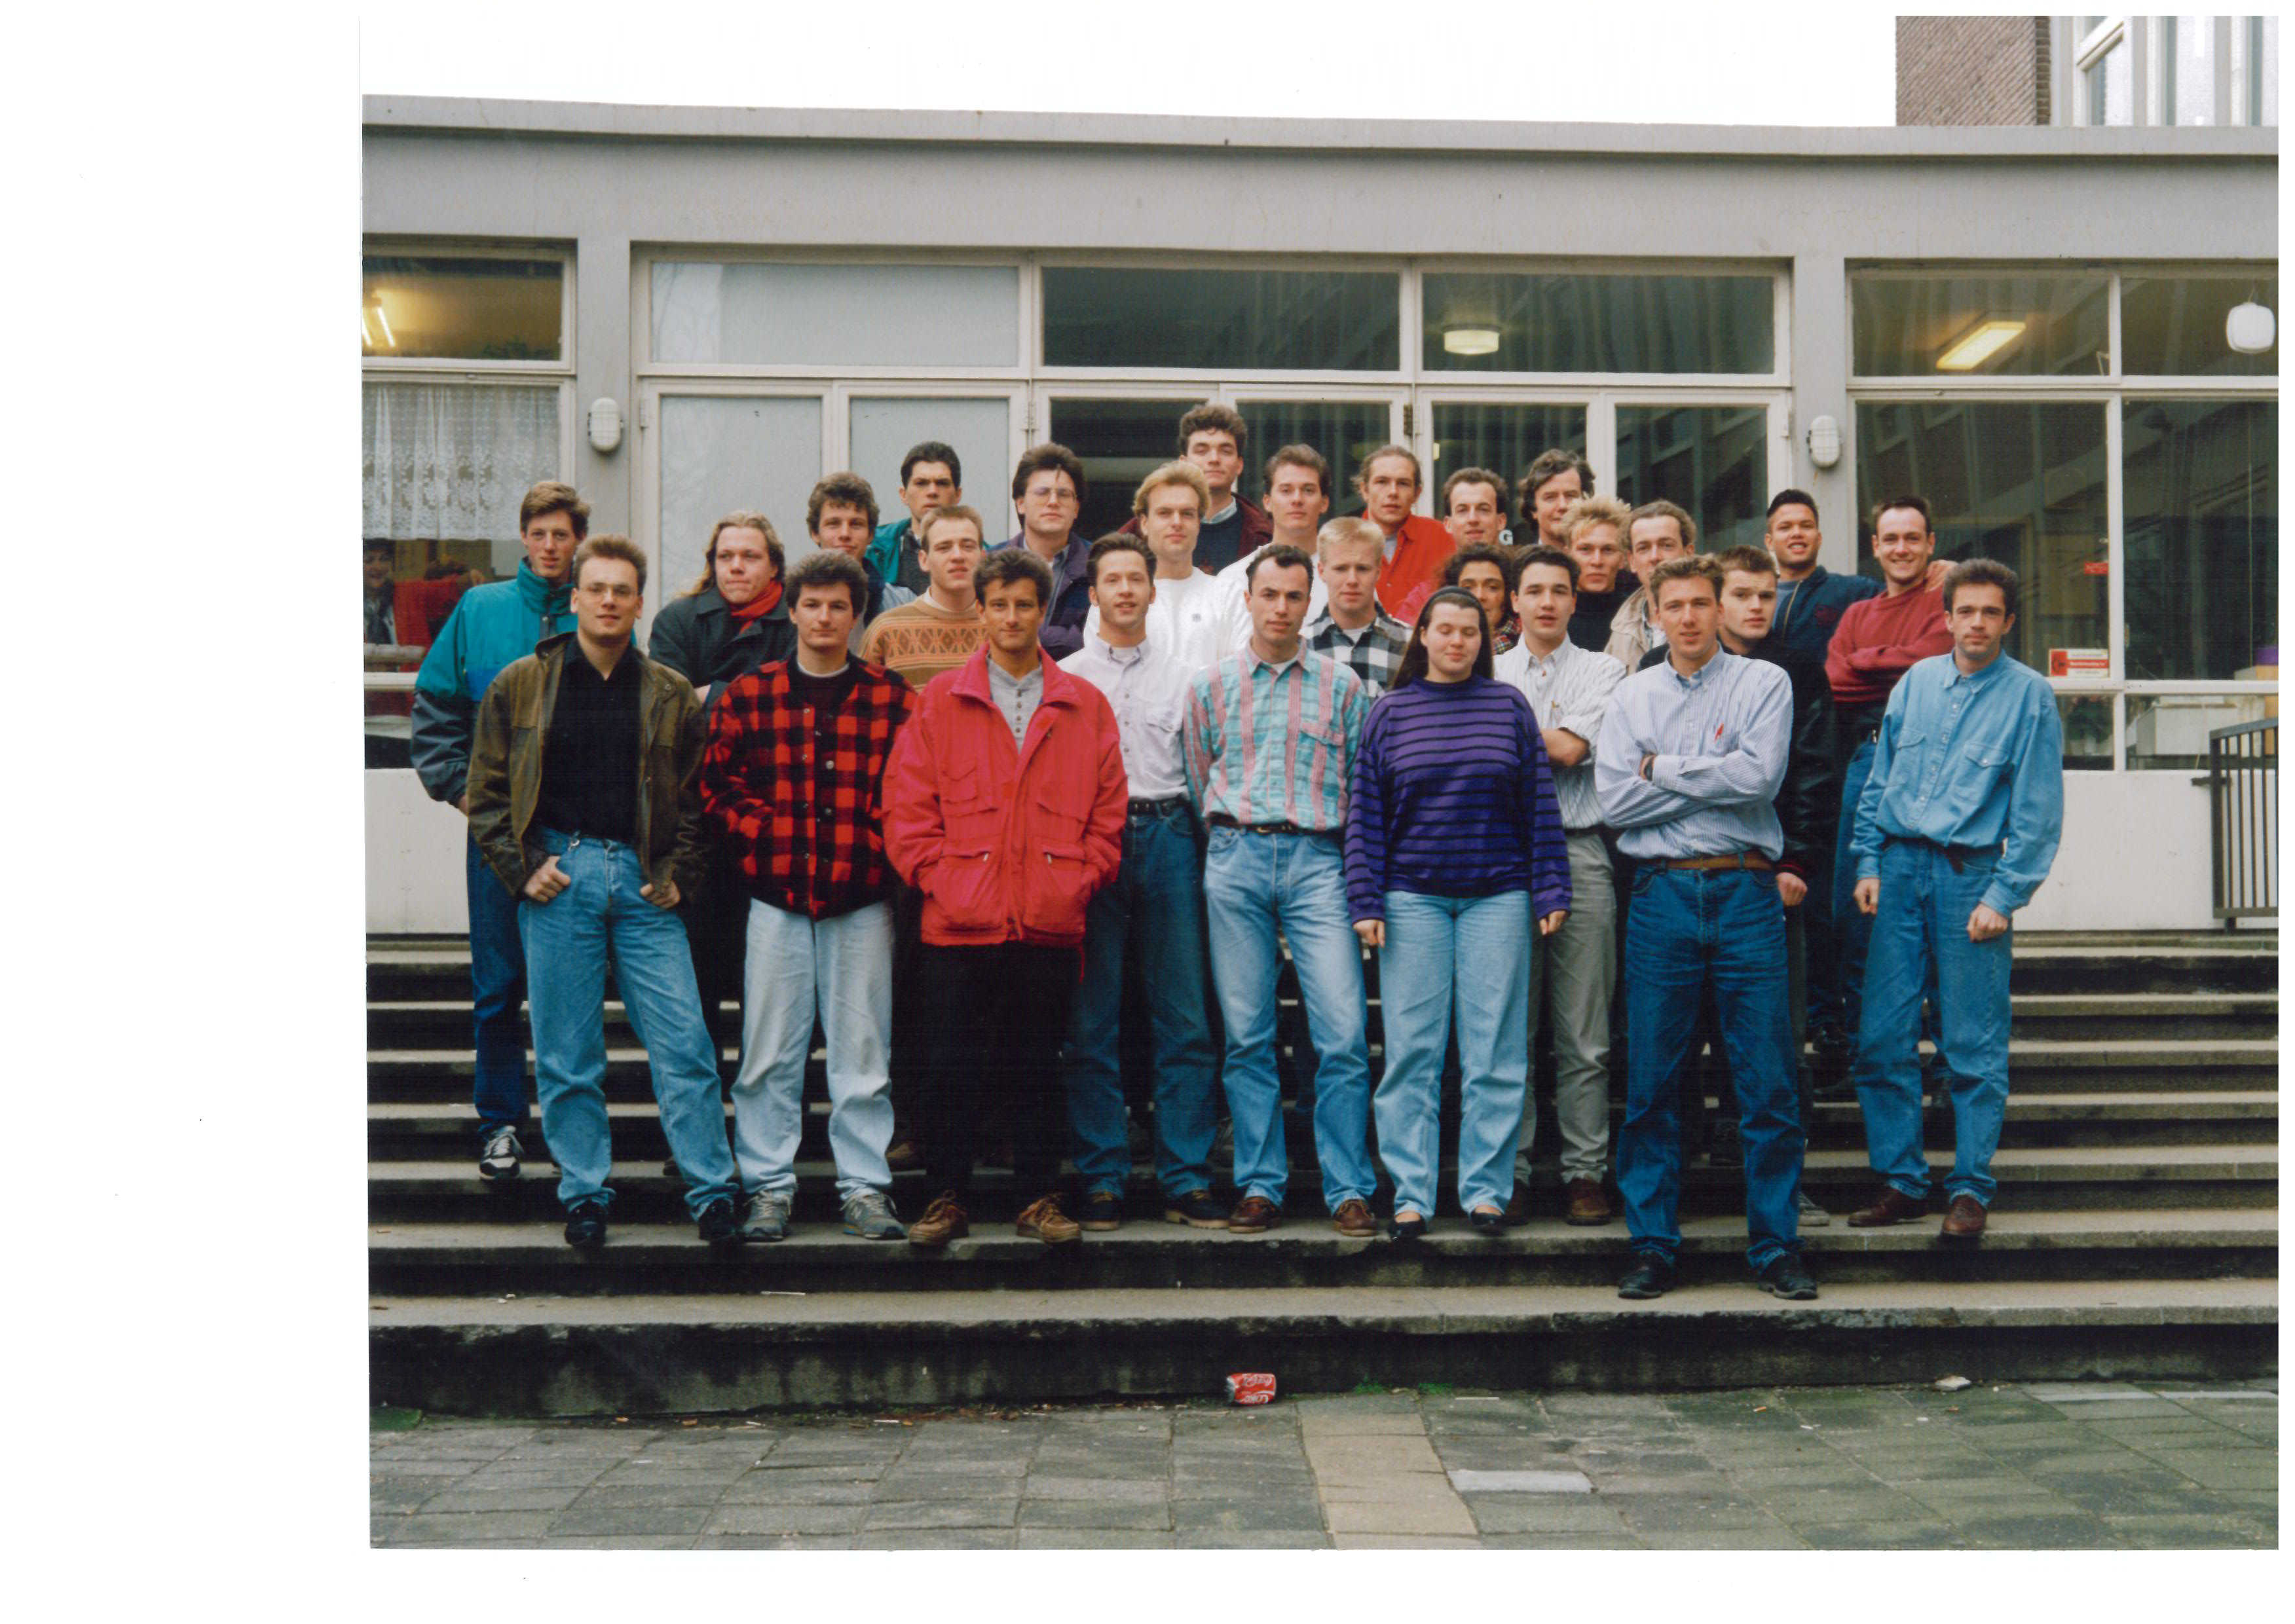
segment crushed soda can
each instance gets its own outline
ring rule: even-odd
[[[1230,1403],[1239,1406],[1257,1406],[1270,1403],[1276,1396],[1276,1377],[1270,1373],[1237,1373],[1229,1375],[1224,1380]]]

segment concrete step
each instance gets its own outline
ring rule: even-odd
[[[2276,1142],[2279,1115],[2276,1093],[2221,1092],[2010,1096],[2003,1142],[2012,1147],[2077,1145],[2130,1148],[2146,1145]],[[471,1147],[475,1118],[465,1104],[395,1102],[368,1106],[368,1155],[375,1160],[453,1159]],[[631,1159],[667,1155],[657,1108],[651,1101],[608,1101],[608,1111],[617,1147]],[[1861,1107],[1853,1100],[1819,1101],[1809,1123],[1810,1144],[1817,1148],[1861,1147],[1865,1142]],[[807,1089],[800,1155],[826,1157],[829,1106],[822,1085]],[[1302,1143],[1310,1125],[1296,1106],[1286,1106],[1288,1142]],[[1457,1127],[1454,1116],[1444,1122],[1443,1155],[1455,1156]],[[1622,1122],[1622,1105],[1612,1102],[1612,1137]],[[1709,1094],[1708,1113],[1719,1109]]]
[[[2276,1037],[2278,1001],[2275,992],[2201,992],[2118,995],[2024,993],[2013,998],[2013,1032],[2020,1038],[2079,1041],[2258,1039]]]
[[[2247,1144],[2157,1147],[2130,1152],[2111,1147],[2002,1147],[1991,1164],[2002,1212],[2209,1208],[2276,1209],[2277,1147]],[[556,1171],[545,1160],[530,1159],[513,1187],[488,1186],[476,1177],[474,1159],[371,1162],[367,1167],[372,1222],[444,1222],[554,1215]],[[1819,1149],[1807,1153],[1802,1185],[1813,1200],[1831,1210],[1846,1211],[1868,1201],[1878,1187],[1862,1150]],[[632,1220],[683,1218],[683,1184],[662,1177],[658,1160],[634,1159],[624,1155],[611,1174],[617,1212]],[[1685,1216],[1743,1212],[1743,1173],[1693,1163],[1682,1174],[1681,1211]],[[975,1175],[977,1212],[1009,1218],[1017,1205],[1009,1173],[985,1168]],[[1321,1212],[1319,1175],[1312,1166],[1294,1162],[1286,1211],[1303,1216]],[[800,1186],[816,1200],[826,1200],[834,1171],[826,1163],[799,1162]],[[931,1194],[920,1172],[896,1175],[895,1194],[904,1211],[916,1211]],[[1931,1148],[1930,1163],[1939,1183],[1950,1166],[1949,1152]],[[1135,1172],[1133,1185],[1142,1203],[1155,1200],[1149,1183]],[[1222,1169],[1213,1187],[1225,1201],[1233,1197]],[[1550,1171],[1541,1169],[1532,1195],[1549,1187]],[[1453,1197],[1446,1187],[1439,1211],[1450,1211]]]
[[[1992,1383],[2087,1379],[2230,1381],[2276,1374],[2277,1281],[1907,1281],[1829,1284],[1816,1302],[1783,1303],[1751,1288],[1741,1261],[1715,1258],[1662,1301],[1627,1304],[1607,1286],[1469,1285],[968,1292],[840,1292],[809,1295],[723,1294],[536,1299],[370,1297],[370,1400],[448,1414],[621,1415],[1213,1395],[1229,1371],[1272,1371],[1284,1392],[1346,1391],[1363,1383],[1619,1391],[1928,1382],[1954,1372]]]
[[[1152,1204],[1121,1228],[1056,1248],[1015,1236],[1008,1222],[984,1220],[943,1253],[845,1236],[833,1214],[796,1226],[787,1242],[718,1251],[699,1243],[690,1224],[654,1221],[617,1225],[594,1255],[567,1247],[555,1222],[378,1225],[369,1230],[370,1291],[395,1295],[574,1296],[604,1293],[998,1290],[1050,1291],[1267,1287],[1612,1285],[1627,1265],[1624,1224],[1576,1228],[1546,1217],[1493,1238],[1445,1220],[1418,1245],[1347,1239],[1310,1213],[1262,1237],[1193,1229],[1165,1221]],[[2127,1212],[2003,1212],[1977,1248],[1946,1247],[1934,1221],[1872,1231],[1836,1225],[1802,1235],[1803,1257],[1821,1282],[2173,1279],[2266,1278],[2277,1273],[2276,1212],[2199,1209]],[[1683,1266],[1721,1272],[1747,1244],[1743,1219],[1710,1217],[1683,1224]]]

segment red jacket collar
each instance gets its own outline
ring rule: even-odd
[[[989,653],[984,645],[969,657],[951,685],[952,693],[992,706],[987,669]],[[1042,704],[1065,706],[1074,704],[1075,679],[1068,678],[1049,656],[1041,657],[1040,667],[1043,675]]]

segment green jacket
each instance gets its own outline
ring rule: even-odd
[[[480,700],[468,779],[470,828],[484,857],[514,897],[547,854],[527,845],[542,778],[543,748],[566,658],[581,657],[571,632],[543,640],[533,653],[504,667]],[[642,656],[633,644],[623,657],[641,661],[640,737],[635,848],[652,885],[674,881],[682,895],[690,896],[700,883],[705,864],[698,775],[706,740],[706,715],[691,685],[674,670]]]

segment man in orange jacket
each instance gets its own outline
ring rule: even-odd
[[[987,625],[988,644],[960,668],[934,678],[894,747],[885,789],[885,843],[892,864],[923,897],[918,995],[931,1047],[925,1063],[928,1187],[939,1192],[908,1231],[911,1244],[935,1250],[969,1232],[966,1208],[976,1146],[1009,1124],[1016,1187],[1025,1201],[1015,1231],[1049,1243],[1074,1241],[1082,1233],[1054,1188],[1068,1119],[1058,1056],[1080,975],[1088,902],[1118,870],[1128,795],[1118,724],[1104,695],[1043,658],[1037,638],[1053,587],[1049,568],[1028,549],[1014,548],[984,558],[973,580]]]

